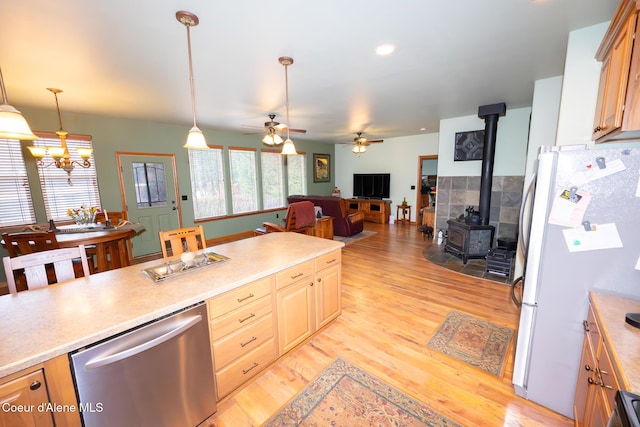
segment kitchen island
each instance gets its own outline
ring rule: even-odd
[[[158,260],[109,271],[42,289],[10,295],[0,296],[0,311],[2,315],[2,327],[0,331],[0,379],[20,371],[63,356],[72,351],[113,336],[203,301],[211,301],[225,293],[268,278],[275,284],[283,273],[299,266],[318,265],[319,261],[334,262],[332,268],[339,270],[340,254],[343,243],[294,233],[272,233],[212,247],[205,250],[229,257],[225,262],[205,266],[156,283],[141,272],[162,263]],[[214,304],[209,309],[210,317],[216,316]],[[318,274],[315,269],[310,274]]]

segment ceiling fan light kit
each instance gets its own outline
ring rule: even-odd
[[[364,132],[357,132],[352,144],[353,144],[352,152],[355,154],[362,154],[366,152],[366,148],[369,144],[374,143],[380,143],[384,141],[382,139],[374,140],[369,140],[361,135]]]
[[[191,98],[193,121],[193,125],[188,134],[186,142],[183,148],[192,149],[203,149],[205,150],[209,148],[202,132],[198,127],[196,121],[196,115],[195,94],[193,73],[191,47],[190,32],[190,27],[199,25],[199,19],[195,14],[185,11],[178,11],[176,14],[176,19],[187,28],[187,34],[190,88],[191,92]]]
[[[18,110],[12,106],[8,104],[2,73],[0,68],[0,90],[2,98],[2,102],[0,104],[0,138],[24,140],[34,140],[38,138],[32,133],[26,120]]]

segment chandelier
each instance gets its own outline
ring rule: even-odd
[[[91,167],[90,159],[92,152],[92,148],[76,148],[77,152],[83,161],[71,160],[71,156],[66,143],[68,132],[64,131],[63,129],[57,94],[63,92],[62,90],[53,88],[46,88],[54,94],[59,124],[60,128],[56,133],[60,139],[61,145],[57,147],[27,146],[33,157],[36,158],[38,166],[45,168],[54,166],[65,171],[68,176],[68,182],[71,186],[71,179],[70,175],[76,165],[85,168]],[[44,160],[47,151],[53,160],[47,163]]]

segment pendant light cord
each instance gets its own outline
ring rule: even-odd
[[[190,34],[190,24],[186,24],[187,31],[188,49],[189,73],[190,84],[191,96],[192,109],[193,119],[193,126],[196,127],[196,109],[195,96],[194,83],[192,63],[191,43]]]
[[[290,133],[289,128],[290,130],[289,109],[289,102],[288,81],[288,65],[285,65],[285,78],[286,98],[286,105],[287,125],[287,139],[290,139]]]
[[[4,83],[1,68],[0,71],[0,89],[2,97],[2,103],[0,104],[8,104],[5,87]]]

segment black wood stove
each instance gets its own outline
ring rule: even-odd
[[[497,127],[497,123],[500,116],[505,116],[507,106],[503,103],[480,106],[477,115],[485,120],[485,130],[479,202],[479,211],[475,212],[472,208],[467,209],[467,217],[448,220],[448,238],[444,250],[462,259],[463,263],[467,263],[468,259],[475,258],[485,258],[492,248],[495,230],[493,226],[489,225],[491,194]]]

